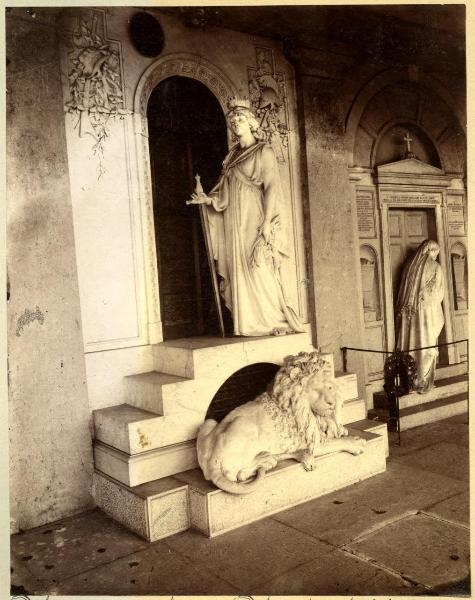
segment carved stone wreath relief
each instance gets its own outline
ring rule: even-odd
[[[109,134],[110,119],[122,118],[132,112],[125,109],[121,70],[120,43],[107,39],[106,30],[105,15],[103,11],[92,10],[89,17],[82,17],[79,21],[76,29],[72,34],[72,49],[68,54],[68,74],[70,98],[65,107],[67,111],[77,116],[76,126],[80,137],[90,134],[94,140],[92,148],[94,154],[98,156],[98,178],[105,172],[103,164],[105,142]]]
[[[276,73],[273,52],[270,48],[256,47],[256,67],[248,67],[248,82],[251,105],[265,133],[268,141],[273,147],[278,161],[285,162],[286,149],[288,145],[288,134],[285,79],[283,73]]]

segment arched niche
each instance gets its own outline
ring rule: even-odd
[[[379,271],[377,254],[371,246],[363,244],[360,248],[360,263],[363,298],[363,302],[364,318],[365,322],[369,322],[380,321],[382,317],[380,292],[379,285]]]
[[[400,123],[390,124],[381,133],[374,145],[373,155],[371,161],[372,166],[376,167],[382,165],[396,162],[406,157],[408,144],[408,139],[412,154],[419,160],[434,167],[441,168],[441,161],[435,145],[425,131],[419,126],[413,123]]]
[[[456,242],[451,246],[450,253],[452,268],[452,283],[453,289],[454,307],[456,311],[467,310],[468,308],[468,288],[467,265],[467,252],[465,246],[460,242]]]
[[[237,94],[237,90],[223,73],[211,63],[198,55],[187,53],[170,53],[152,62],[142,75],[136,87],[134,98],[134,114],[133,127],[135,140],[136,158],[132,165],[132,184],[137,186],[136,192],[140,206],[141,220],[140,236],[143,244],[144,266],[144,276],[146,292],[146,302],[141,309],[147,311],[149,343],[153,344],[163,340],[163,326],[161,318],[161,304],[159,294],[153,203],[152,183],[149,148],[149,135],[147,117],[147,110],[150,97],[153,91],[163,80],[176,76],[193,79],[205,85],[215,96],[224,113],[229,98]]]
[[[276,364],[260,362],[241,368],[228,378],[219,388],[213,398],[208,408],[206,415],[206,419],[210,418],[220,421],[232,410],[237,407],[256,398],[259,395],[268,389],[280,367]]]
[[[434,92],[421,84],[409,81],[397,81],[386,85],[367,98],[365,106],[349,118],[347,133],[353,165],[365,168],[372,168],[380,163],[382,149],[388,146],[388,139],[384,136],[393,134],[392,127],[404,126],[415,135],[415,143],[421,153],[420,160],[438,167],[449,173],[456,173],[462,177],[466,170],[465,159],[465,135],[455,115],[446,103]],[[397,149],[393,148],[395,157],[388,162],[405,158],[404,154],[397,156]],[[401,152],[404,147],[400,144]]]

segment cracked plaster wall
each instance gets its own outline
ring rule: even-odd
[[[14,528],[30,528],[91,507],[90,488],[92,458],[88,406],[68,172],[66,153],[59,59],[54,25],[55,13],[50,11],[32,17],[25,9],[17,8],[7,14],[6,51],[9,61],[7,71],[7,257],[10,294],[8,305],[9,415],[10,453],[10,502]]]

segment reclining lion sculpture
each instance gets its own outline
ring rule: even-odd
[[[355,455],[362,453],[365,440],[349,436],[346,428],[341,424],[341,400],[334,377],[325,373],[325,363],[318,352],[302,353],[287,358],[275,377],[271,393],[265,392],[255,399],[232,410],[219,424],[213,419],[206,420],[199,430],[197,441],[198,461],[205,477],[227,493],[244,494],[254,491],[265,473],[276,466],[279,461],[290,458],[302,462],[305,470],[313,470],[317,457],[333,452],[345,451]]]

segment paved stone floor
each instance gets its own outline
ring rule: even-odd
[[[469,489],[468,416],[463,415],[403,432],[401,447],[392,433],[386,473],[210,540],[191,530],[152,544],[146,542],[111,520],[98,509],[12,536],[11,592],[34,594],[88,595],[311,595],[448,595],[469,596]]]

